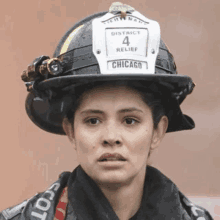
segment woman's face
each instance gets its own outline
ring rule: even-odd
[[[161,133],[153,129],[153,122],[151,110],[143,100],[137,91],[125,86],[103,86],[91,90],[83,95],[81,104],[75,113],[73,129],[68,132],[77,152],[78,161],[81,166],[88,175],[99,184],[109,183],[120,184],[127,184],[134,179],[145,175],[146,168],[149,150],[158,146],[161,138]],[[162,125],[165,127],[168,125]]]

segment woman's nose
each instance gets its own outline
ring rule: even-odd
[[[105,139],[107,140],[103,140],[103,146],[112,146],[110,147],[117,146],[121,146],[122,144],[123,143],[119,140]]]
[[[104,129],[102,140],[102,145],[105,146],[121,146],[122,144],[121,133],[119,128],[113,123],[109,125]]]

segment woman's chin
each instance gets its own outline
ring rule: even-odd
[[[132,178],[129,174],[124,172],[118,171],[111,172],[101,173],[100,172],[97,176],[93,177],[92,177],[98,185],[104,185],[114,187],[118,187],[129,184],[129,183]]]

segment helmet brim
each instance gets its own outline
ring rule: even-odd
[[[148,83],[151,82],[156,82],[164,86],[167,86],[171,93],[175,93],[181,91],[183,88],[188,86],[192,81],[190,77],[182,75],[153,74],[110,74],[100,74],[94,75],[74,75],[58,77],[45,80],[41,82],[37,85],[38,89],[47,90],[59,90],[68,91],[67,87],[71,86],[90,83],[97,81],[114,81],[118,80],[129,81],[139,81]],[[62,121],[63,117],[60,111],[62,99],[58,99],[54,102],[37,98],[33,93],[29,93],[26,100],[26,110],[29,117],[37,126],[46,131],[52,133],[56,134],[65,135],[62,126]],[[177,101],[173,105],[173,112],[172,119],[169,123],[167,132],[171,132],[175,131],[191,129],[195,127],[194,121],[188,116],[182,114],[181,110]]]
[[[37,87],[41,90],[52,89],[60,89],[68,86],[73,85],[80,83],[90,83],[96,81],[112,81],[119,80],[134,81],[134,80],[138,81],[155,82],[160,83],[162,84],[167,83],[173,86],[173,91],[170,92],[178,92],[185,88],[191,83],[192,83],[192,79],[188,76],[182,75],[154,74],[123,74],[117,73],[119,74],[100,74],[94,75],[96,74],[86,75],[70,75],[58,77],[53,78],[45,80],[39,83]]]

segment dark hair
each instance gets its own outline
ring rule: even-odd
[[[164,106],[163,99],[164,93],[164,89],[158,88],[158,85],[154,83],[143,84],[143,82],[137,81],[110,81],[106,82],[96,82],[75,87],[72,94],[73,102],[73,104],[65,116],[73,126],[75,112],[79,107],[82,101],[82,95],[92,89],[99,86],[110,85],[114,86],[121,85],[129,87],[139,92],[143,100],[150,108],[152,112],[152,116],[154,125],[154,129],[156,129],[160,120],[162,116],[166,115],[166,112]]]

